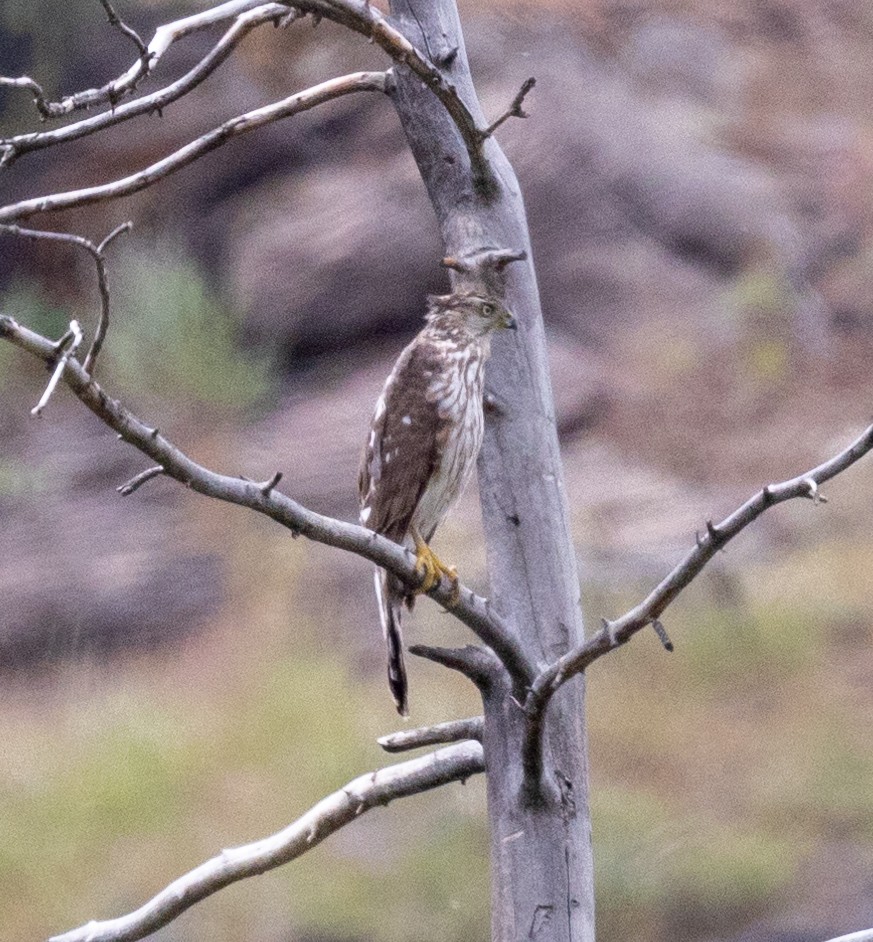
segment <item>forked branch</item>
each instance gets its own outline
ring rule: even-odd
[[[584,644],[564,655],[541,672],[532,685],[524,706],[528,726],[524,752],[524,765],[529,782],[538,782],[541,769],[541,751],[540,736],[544,715],[552,696],[566,682],[584,670],[593,662],[627,641],[644,628],[655,623],[663,612],[698,575],[717,552],[772,506],[796,498],[807,498],[818,504],[825,501],[820,492],[820,486],[843,472],[873,449],[873,424],[864,433],[836,456],[799,476],[781,483],[766,486],[718,524],[707,521],[706,532],[697,534],[694,546],[684,558],[640,604],[612,622],[604,621],[602,628]]]
[[[159,27],[147,47],[143,48],[144,44],[137,34],[115,17],[114,23],[112,7],[104,0],[100,0],[112,24],[131,38],[135,37],[139,55],[138,59],[124,74],[100,87],[80,91],[54,102],[48,101],[39,85],[29,77],[13,80],[0,80],[4,84],[17,84],[30,90],[34,95],[36,105],[43,118],[58,117],[83,109],[105,104],[115,105],[121,98],[130,93],[152,72],[173,43],[185,36],[236,16],[256,7],[264,6],[263,0],[234,0],[205,11]]]
[[[0,163],[0,167],[9,165],[21,155],[81,138],[145,114],[161,113],[163,109],[195,88],[223,63],[245,36],[258,26],[268,22],[284,22],[288,15],[287,7],[277,3],[268,3],[239,15],[232,25],[204,58],[178,80],[155,92],[102,113],[52,130],[25,133],[0,140],[0,149],[3,153]]]
[[[274,835],[241,847],[227,849],[171,883],[143,906],[128,915],[102,921],[93,921],[79,928],[54,937],[49,942],[133,942],[153,933],[205,898],[234,882],[269,871],[300,857],[332,834],[373,808],[456,781],[462,781],[485,770],[482,746],[478,742],[468,741],[449,746],[430,754],[360,776],[341,789],[320,801],[298,820]]]
[[[362,527],[320,515],[300,505],[273,487],[213,472],[200,465],[183,453],[155,428],[148,426],[117,401],[110,398],[74,358],[64,362],[61,379],[85,405],[124,440],[148,456],[163,469],[163,474],[184,484],[196,492],[250,509],[269,517],[298,535],[354,553],[391,572],[413,587],[421,583],[414,554],[390,540]],[[535,675],[534,669],[524,653],[513,628],[494,610],[489,601],[461,585],[457,599],[452,583],[445,578],[427,593],[472,630],[503,662],[520,692],[527,688]],[[55,364],[58,353],[57,347],[52,341],[21,326],[10,317],[0,315],[0,337],[44,361]]]
[[[412,71],[438,98],[454,122],[467,150],[474,179],[487,185],[491,178],[482,145],[509,116],[525,117],[521,104],[535,81],[528,78],[506,112],[486,128],[481,128],[455,86],[441,70],[366,0],[298,0],[294,2],[266,3],[255,0],[231,0],[219,6],[159,27],[147,47],[136,32],[118,18],[108,0],[101,0],[112,24],[136,43],[140,56],[126,72],[101,87],[83,90],[56,101],[49,101],[40,85],[32,77],[0,78],[0,83],[30,90],[42,119],[61,116],[86,108],[109,104],[111,111],[50,132],[34,132],[0,140],[0,169],[24,153],[80,137],[130,118],[160,109],[195,86],[224,60],[245,32],[265,21],[287,22],[305,13],[330,19],[367,37],[382,48],[395,63]],[[116,105],[154,71],[168,49],[180,38],[231,18],[236,22],[219,44],[182,79],[151,95],[118,109]],[[448,58],[442,65],[451,66]]]

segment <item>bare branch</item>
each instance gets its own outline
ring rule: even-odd
[[[130,93],[152,72],[173,43],[190,34],[231,18],[263,4],[263,0],[232,0],[216,7],[159,27],[144,53],[140,50],[140,57],[124,74],[103,86],[74,93],[56,102],[44,102],[44,109],[39,109],[44,117],[58,117],[83,109],[107,103],[114,106],[121,98]],[[101,0],[105,9],[107,4]]]
[[[208,896],[237,881],[264,873],[296,859],[369,810],[456,781],[462,781],[484,771],[484,755],[479,742],[463,742],[427,755],[360,776],[341,789],[321,800],[299,819],[278,833],[242,847],[228,849],[173,882],[143,906],[128,915],[100,922],[93,921],[78,929],[53,937],[49,942],[132,942],[153,933]]]
[[[63,370],[63,380],[84,404],[123,439],[164,468],[164,473],[199,493],[248,508],[271,518],[291,531],[315,541],[352,552],[389,571],[411,586],[418,586],[423,578],[416,568],[416,556],[403,547],[365,528],[321,515],[307,509],[278,491],[253,482],[211,472],[185,455],[154,428],[145,424],[117,401],[110,398],[75,359],[68,359]],[[457,593],[453,582],[444,578],[426,593],[466,625],[497,654],[514,680],[517,689],[525,690],[535,675],[534,668],[523,652],[514,629],[493,608],[490,602],[462,585]],[[46,362],[54,363],[58,348],[50,340],[23,327],[10,317],[0,315],[0,337]]]
[[[232,25],[208,54],[183,76],[173,83],[150,95],[142,97],[103,113],[50,131],[31,132],[0,140],[0,148],[6,151],[0,166],[8,166],[22,154],[81,138],[144,114],[157,113],[197,86],[222,64],[246,35],[258,26],[288,16],[287,7],[277,3],[267,3],[238,16]]]
[[[386,72],[359,72],[330,80],[275,103],[233,118],[158,162],[135,174],[107,184],[26,200],[0,208],[0,222],[27,218],[39,213],[83,206],[135,193],[152,185],[161,179],[179,170],[232,139],[273,122],[302,112],[343,95],[361,91],[385,91]]]
[[[839,454],[806,473],[782,483],[767,485],[717,525],[708,520],[706,536],[698,535],[694,546],[684,558],[640,604],[616,620],[603,623],[602,629],[579,647],[569,652],[550,665],[539,674],[531,687],[525,703],[528,731],[524,749],[524,765],[528,776],[537,777],[540,764],[540,731],[545,711],[552,696],[565,682],[586,669],[592,663],[649,625],[657,627],[659,616],[696,577],[715,554],[769,508],[779,503],[796,498],[806,498],[818,503],[824,500],[819,492],[820,486],[843,472],[873,449],[873,424],[863,434]]]
[[[493,135],[496,130],[510,118],[514,117],[523,119],[528,117],[528,114],[523,110],[522,106],[525,98],[535,85],[537,80],[533,77],[530,77],[524,82],[507,110],[501,115],[487,128],[480,132],[481,139],[484,140]]]
[[[129,496],[139,489],[142,485],[164,473],[164,468],[161,466],[154,466],[141,472],[124,484],[116,488],[117,492],[122,496]]]
[[[0,225],[0,234],[9,234],[23,237],[33,241],[40,240],[66,242],[82,248],[89,252],[94,259],[97,271],[98,285],[101,298],[101,311],[92,344],[84,363],[85,372],[92,373],[108,329],[110,310],[110,298],[108,276],[105,261],[105,250],[121,234],[130,231],[133,222],[127,221],[116,227],[97,245],[86,238],[75,234],[26,229],[15,225]]]
[[[461,720],[451,721],[406,731],[402,731],[380,737],[377,742],[387,752],[396,753],[423,747],[469,740],[481,741],[485,724],[482,716]]]
[[[454,85],[443,76],[442,72],[395,28],[366,0],[302,0],[292,3],[266,4],[257,0],[231,0],[214,8],[159,27],[143,55],[122,75],[101,87],[78,92],[55,102],[48,102],[38,84],[31,78],[10,79],[5,82],[29,89],[43,117],[64,115],[80,109],[108,103],[114,107],[120,99],[134,90],[146,76],[152,73],[163,56],[173,43],[191,33],[250,11],[261,10],[269,20],[283,14],[289,21],[289,7],[337,22],[365,36],[380,46],[396,63],[411,70],[440,100],[459,130],[469,156],[474,177],[481,183],[488,184],[490,176],[481,146],[491,131],[482,131]],[[22,135],[18,138],[0,142],[0,149],[5,150],[0,166],[7,164],[28,145],[19,146],[24,137],[37,137]],[[30,149],[56,143],[58,138],[44,138]],[[78,130],[60,138],[67,139],[80,135]]]

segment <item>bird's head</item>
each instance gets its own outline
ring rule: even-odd
[[[514,316],[499,299],[492,296],[471,291],[462,291],[442,296],[430,296],[429,301],[429,311],[427,319],[430,323],[443,322],[447,325],[460,324],[473,335],[484,336],[498,329],[517,329],[517,324]]]

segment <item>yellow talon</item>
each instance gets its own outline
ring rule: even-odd
[[[459,580],[457,570],[454,566],[446,566],[434,553],[428,545],[417,532],[412,532],[416,550],[416,572],[422,576],[422,581],[415,593],[427,593],[437,585],[445,575],[452,584],[451,606],[459,602]]]

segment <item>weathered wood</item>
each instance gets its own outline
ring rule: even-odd
[[[398,67],[393,98],[438,218],[446,255],[462,260],[486,249],[525,250],[528,259],[504,267],[452,272],[455,283],[499,280],[520,325],[517,337],[496,339],[486,385],[493,398],[479,470],[491,587],[496,605],[515,626],[530,657],[538,663],[555,658],[583,639],[578,577],[569,526],[545,350],[544,331],[523,202],[513,169],[493,138],[484,143],[490,180],[478,186],[471,173],[468,153],[444,107],[407,71]],[[594,910],[582,680],[568,684],[556,697],[546,718],[543,787],[537,801],[524,790],[521,757],[523,717],[507,677],[496,677],[484,692],[486,758],[492,862],[492,940],[501,942],[535,939],[540,942],[593,942]],[[480,128],[486,126],[473,86],[454,0],[391,0],[392,20],[435,63],[458,89]]]

